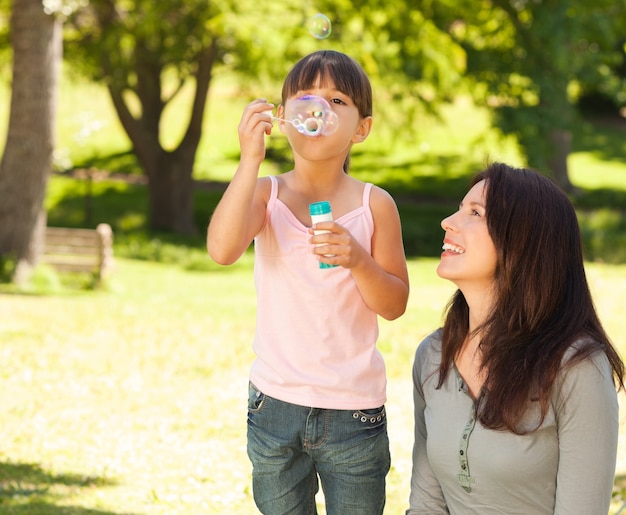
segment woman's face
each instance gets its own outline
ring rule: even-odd
[[[488,230],[486,216],[486,184],[484,180],[474,185],[466,195],[460,205],[458,211],[441,221],[441,225],[445,232],[443,250],[440,263],[437,269],[437,275],[453,282],[462,290],[469,287],[473,289],[480,288],[491,288],[494,280],[497,260],[497,254],[495,246]]]

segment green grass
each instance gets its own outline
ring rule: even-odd
[[[0,358],[3,364],[0,379],[0,510],[1,514],[58,515],[166,514],[173,515],[255,513],[250,488],[250,467],[245,450],[246,382],[252,354],[255,302],[250,254],[237,267],[198,272],[167,264],[121,259],[108,289],[100,292],[68,292],[59,296],[0,294]],[[409,261],[412,290],[407,313],[396,322],[381,321],[380,348],[388,365],[389,425],[393,462],[389,477],[387,513],[399,514],[405,509],[409,486],[412,434],[411,366],[414,349],[423,336],[439,324],[443,307],[453,287],[435,276],[436,259],[418,259]],[[626,320],[620,315],[626,302],[626,266],[588,265],[589,278],[605,327],[616,340],[626,331]],[[620,449],[618,481],[626,471],[626,454]]]

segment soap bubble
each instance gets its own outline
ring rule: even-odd
[[[331,106],[324,98],[313,95],[306,95],[288,101],[287,104],[285,114],[286,121],[290,122],[300,133],[308,136],[331,135],[337,130],[338,124],[338,117],[332,110]]]
[[[317,39],[326,39],[331,35],[332,31],[332,25],[330,19],[325,14],[319,13],[313,16],[309,19],[308,26],[311,35]]]

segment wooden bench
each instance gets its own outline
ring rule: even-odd
[[[60,272],[80,272],[93,274],[99,283],[110,275],[114,264],[113,251],[113,233],[109,224],[103,223],[98,225],[96,229],[85,229],[50,227],[46,227],[44,249],[39,261],[50,266]]]

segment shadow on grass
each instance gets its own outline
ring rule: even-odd
[[[101,170],[109,170],[132,175],[142,175],[141,167],[136,156],[131,149],[121,152],[113,153],[109,155],[95,155],[83,162],[78,162],[73,165],[78,168],[95,168]]]
[[[35,463],[24,463],[0,462],[0,512],[19,515],[120,515],[120,512],[105,511],[89,509],[65,504],[63,492],[64,487],[68,490],[68,495],[75,495],[77,489],[90,489],[110,486],[114,486],[116,482],[101,477],[76,474],[56,474],[45,470]]]

